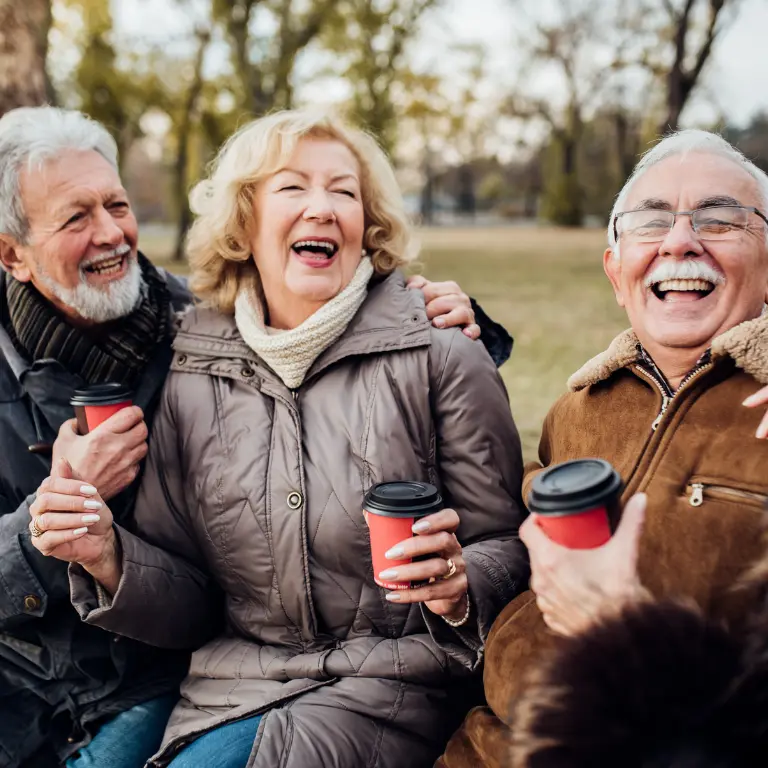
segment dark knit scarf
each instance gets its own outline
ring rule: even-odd
[[[129,316],[89,329],[79,329],[72,326],[38,291],[30,282],[20,282],[7,275],[6,282],[7,313],[3,312],[2,322],[18,350],[30,360],[55,359],[72,373],[81,377],[88,383],[100,383],[112,381],[128,384],[135,383],[158,345],[169,333],[170,296],[164,280],[148,260],[139,253],[139,261],[144,281],[140,303]]]

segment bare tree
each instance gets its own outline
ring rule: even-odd
[[[51,24],[51,0],[0,0],[0,115],[18,106],[33,106],[54,101],[53,89],[46,71],[46,60],[48,45],[48,34]]]
[[[223,25],[232,48],[232,62],[242,90],[243,107],[253,114],[260,115],[274,108],[291,108],[293,99],[292,75],[297,57],[319,34],[338,0],[311,0],[307,8],[299,9],[294,0],[277,0],[269,5],[263,0],[213,0],[214,19]],[[267,40],[256,40],[252,33],[252,19],[259,6],[270,9],[277,24],[277,32]]]
[[[179,206],[179,213],[176,242],[172,259],[177,262],[183,261],[185,238],[192,221],[192,214],[188,204],[189,180],[188,174],[189,158],[189,145],[198,104],[203,87],[203,65],[206,52],[211,36],[209,28],[199,28],[196,34],[197,46],[191,80],[178,117],[177,140],[177,152],[174,170],[174,194]]]
[[[702,72],[712,53],[714,44],[728,22],[724,10],[728,7],[735,7],[737,0],[698,0],[682,0],[676,4],[673,0],[661,0],[661,4],[667,14],[673,53],[671,63],[664,75],[666,83],[666,113],[659,127],[659,134],[672,130],[677,130],[682,112],[701,77]],[[695,12],[698,7],[706,7],[706,19],[702,29],[696,29]]]
[[[510,115],[526,120],[542,121],[552,136],[556,170],[549,179],[545,205],[545,215],[556,223],[574,226],[581,225],[583,196],[580,188],[578,162],[580,144],[585,121],[596,111],[613,84],[612,75],[625,69],[629,36],[628,27],[620,12],[610,12],[611,4],[598,0],[558,0],[555,20],[534,20],[526,41],[521,43],[527,55],[527,65],[522,71],[520,81],[527,83],[515,89],[507,103]],[[534,96],[528,88],[528,82],[544,70],[558,74],[562,96],[554,96],[550,93]]]

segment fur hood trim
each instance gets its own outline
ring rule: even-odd
[[[764,385],[768,383],[768,312],[755,319],[744,322],[715,338],[711,346],[713,358],[731,357],[736,365]],[[615,372],[639,360],[638,338],[630,328],[617,336],[606,350],[589,361],[568,379],[568,386],[571,391],[577,391],[607,379]]]

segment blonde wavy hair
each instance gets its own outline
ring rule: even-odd
[[[187,253],[191,269],[190,287],[207,305],[229,314],[233,314],[236,295],[246,282],[260,292],[259,275],[252,256],[249,235],[257,224],[253,204],[255,191],[260,183],[286,166],[301,139],[309,138],[338,140],[352,152],[360,166],[361,195],[365,218],[363,246],[371,258],[375,273],[385,275],[415,260],[418,249],[412,236],[401,193],[392,168],[385,154],[372,137],[332,116],[299,110],[277,112],[250,122],[228,139],[211,165],[210,175],[193,189],[190,198],[191,209],[197,215],[187,238]]]

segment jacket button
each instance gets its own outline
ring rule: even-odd
[[[297,492],[291,492],[287,498],[287,503],[290,509],[297,509],[301,506],[303,502],[303,498],[301,493]]]
[[[248,367],[244,367],[241,371],[242,376],[246,378],[249,378],[254,376],[254,372],[252,368]]]
[[[177,364],[179,365],[183,365],[185,364],[187,360],[187,356],[183,354],[182,354],[178,356],[177,360]]]
[[[25,610],[29,612],[39,610],[42,604],[40,598],[36,595],[31,594],[24,597],[24,604]]]

